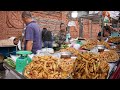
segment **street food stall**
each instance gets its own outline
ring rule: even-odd
[[[8,64],[6,61],[8,60],[5,60],[5,62],[3,65],[7,71],[5,72],[9,72],[9,74],[11,73],[14,78],[21,79],[109,79],[110,77],[116,69],[117,65],[120,63],[119,58],[119,56],[115,51],[111,50],[106,50],[103,52],[95,53],[88,51],[80,51],[75,49],[71,47],[68,48],[62,49],[60,51],[53,54],[40,53],[37,55],[33,56],[32,60],[25,68],[22,72],[20,72],[16,71],[15,67],[12,67],[9,62]],[[109,55],[109,59],[108,57]],[[12,61],[12,58],[11,59]]]
[[[87,39],[86,39],[82,37],[81,38],[82,34],[80,34],[81,36],[77,38],[73,39],[71,39],[69,44],[62,45],[62,47],[61,47],[57,50],[49,48],[44,48],[40,50],[38,50],[36,54],[32,54],[31,52],[25,51],[16,51],[16,54],[7,56],[7,57],[3,62],[3,67],[6,69],[3,77],[1,78],[6,79],[114,79],[114,77],[120,78],[118,74],[120,73],[118,73],[120,66],[120,37],[110,37],[107,42],[106,42],[102,40],[100,41],[96,39],[98,38],[92,38],[92,25],[90,34],[91,38]],[[101,15],[95,14],[90,14],[86,15],[81,15],[80,17],[80,21],[82,17],[90,20],[92,20],[92,21],[91,25],[93,22],[98,23],[103,26],[105,25],[103,21],[101,21],[105,19]]]

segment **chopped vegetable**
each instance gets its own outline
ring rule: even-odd
[[[11,59],[10,58],[6,58],[8,59],[5,59],[5,62],[13,68],[17,67],[16,66],[15,62]]]
[[[65,48],[64,49],[68,47],[68,45],[66,43],[65,45],[61,45],[61,48]]]

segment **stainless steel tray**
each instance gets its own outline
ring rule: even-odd
[[[115,60],[117,61],[111,61],[108,63],[116,63],[120,61],[120,60]]]
[[[120,62],[120,60],[118,60],[118,61],[113,63],[114,65],[112,69],[111,67],[111,70],[110,70],[107,78],[108,80],[115,71],[117,67]],[[112,63],[111,63],[111,64],[112,64]]]
[[[3,66],[4,68],[8,70],[14,75],[16,75],[14,76],[18,78],[16,79],[28,79],[22,75],[23,74],[18,73],[15,69],[10,66],[5,62],[4,61]]]

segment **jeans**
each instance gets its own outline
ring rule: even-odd
[[[44,41],[44,47],[48,48],[52,48],[52,41]]]

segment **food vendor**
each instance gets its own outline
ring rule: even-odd
[[[16,45],[17,45],[17,49],[20,50],[21,50],[21,42],[19,38],[17,37],[10,37],[9,40],[12,40],[15,46]]]
[[[52,32],[46,28],[43,28],[42,33],[42,40],[44,44],[44,47],[47,48],[52,48]]]
[[[61,23],[60,26],[60,30],[57,36],[58,36],[58,41],[57,42],[59,45],[60,48],[62,44],[66,44],[67,42],[66,43],[66,38],[67,32],[66,27],[64,23]]]
[[[42,47],[42,32],[39,26],[36,22],[36,21],[33,20],[32,17],[31,13],[29,11],[25,11],[23,12],[22,13],[22,19],[23,21],[26,25],[25,33],[24,38],[25,39],[24,50],[31,51],[35,54],[36,54],[36,51],[41,49]]]
[[[104,26],[103,29],[103,38],[105,42],[106,40],[106,43],[111,34],[111,31],[109,26]],[[101,41],[101,32],[99,32],[97,37],[99,41],[100,39]]]

